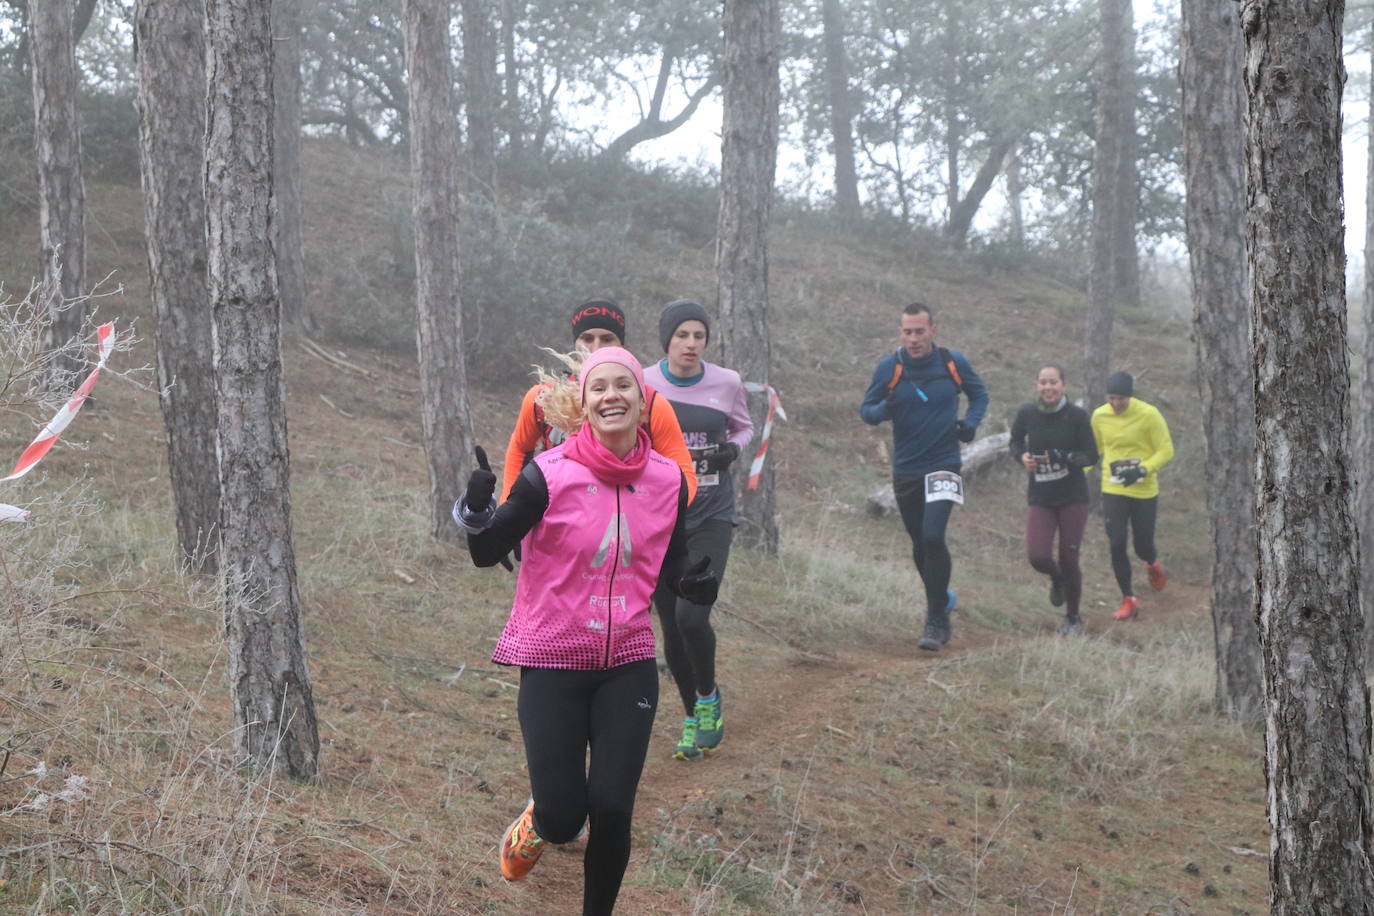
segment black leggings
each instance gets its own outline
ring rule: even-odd
[[[1113,571],[1123,596],[1133,596],[1131,562],[1127,550],[1128,526],[1136,555],[1147,564],[1155,562],[1158,557],[1154,539],[1157,511],[1157,497],[1135,498],[1113,493],[1102,493],[1102,506]]]
[[[948,623],[947,594],[952,571],[952,559],[945,541],[947,525],[955,505],[954,501],[942,500],[927,503],[925,497],[925,477],[921,476],[894,476],[894,493],[903,522],[912,541],[914,562],[925,587],[928,621],[940,625]],[[959,471],[958,467],[941,468],[941,470]]]
[[[644,763],[658,699],[658,680],[655,662],[650,659],[602,670],[585,671],[522,667],[517,707],[534,801],[534,827],[539,836],[551,843],[571,842],[589,819],[589,836],[584,861],[583,916],[599,916],[612,913],[629,859],[634,801]],[[586,762],[588,746],[591,750],[590,766]]]
[[[654,602],[659,614],[663,636],[665,659],[675,681],[687,715],[692,717],[697,696],[710,694],[715,688],[715,665],[716,637],[709,618],[711,606],[695,604],[677,597],[664,581],[660,581],[654,594]],[[687,531],[689,563],[694,564],[704,555],[710,558],[709,567],[722,582],[733,537],[734,526],[730,521],[713,519],[705,521]]]

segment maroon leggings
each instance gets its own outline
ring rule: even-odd
[[[1089,506],[1084,502],[1055,507],[1030,506],[1027,513],[1026,526],[1026,540],[1028,561],[1034,569],[1060,581],[1063,589],[1067,616],[1078,616],[1082,589],[1082,576],[1079,559],[1080,549],[1089,514]],[[1052,555],[1056,529],[1059,534],[1058,560]]]

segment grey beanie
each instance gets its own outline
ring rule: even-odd
[[[1108,395],[1117,396],[1132,396],[1134,379],[1130,373],[1123,371],[1118,371],[1111,374],[1107,381],[1106,391]]]
[[[663,307],[659,322],[660,337],[664,353],[668,350],[670,341],[678,327],[686,321],[695,320],[702,322],[706,330],[706,339],[709,343],[711,326],[709,316],[700,303],[689,299],[680,299],[669,303]]]

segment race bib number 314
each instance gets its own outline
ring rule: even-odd
[[[950,471],[937,471],[928,473],[925,477],[925,502],[930,503],[937,501],[950,501],[962,505],[964,501],[964,491],[962,478],[958,473]]]

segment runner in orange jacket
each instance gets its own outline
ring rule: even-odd
[[[524,466],[537,450],[546,449],[561,442],[564,434],[546,423],[536,399],[543,384],[535,384],[526,393],[522,401],[517,422],[508,442],[502,475],[501,501],[505,500]],[[686,445],[676,413],[667,398],[659,397],[651,387],[645,391],[646,405],[641,423],[650,434],[653,449],[677,463],[687,480],[689,502],[695,497],[697,485],[693,461]],[[625,314],[619,306],[607,299],[590,299],[580,305],[572,315],[571,324],[575,348],[590,353],[604,346],[625,346]]]

